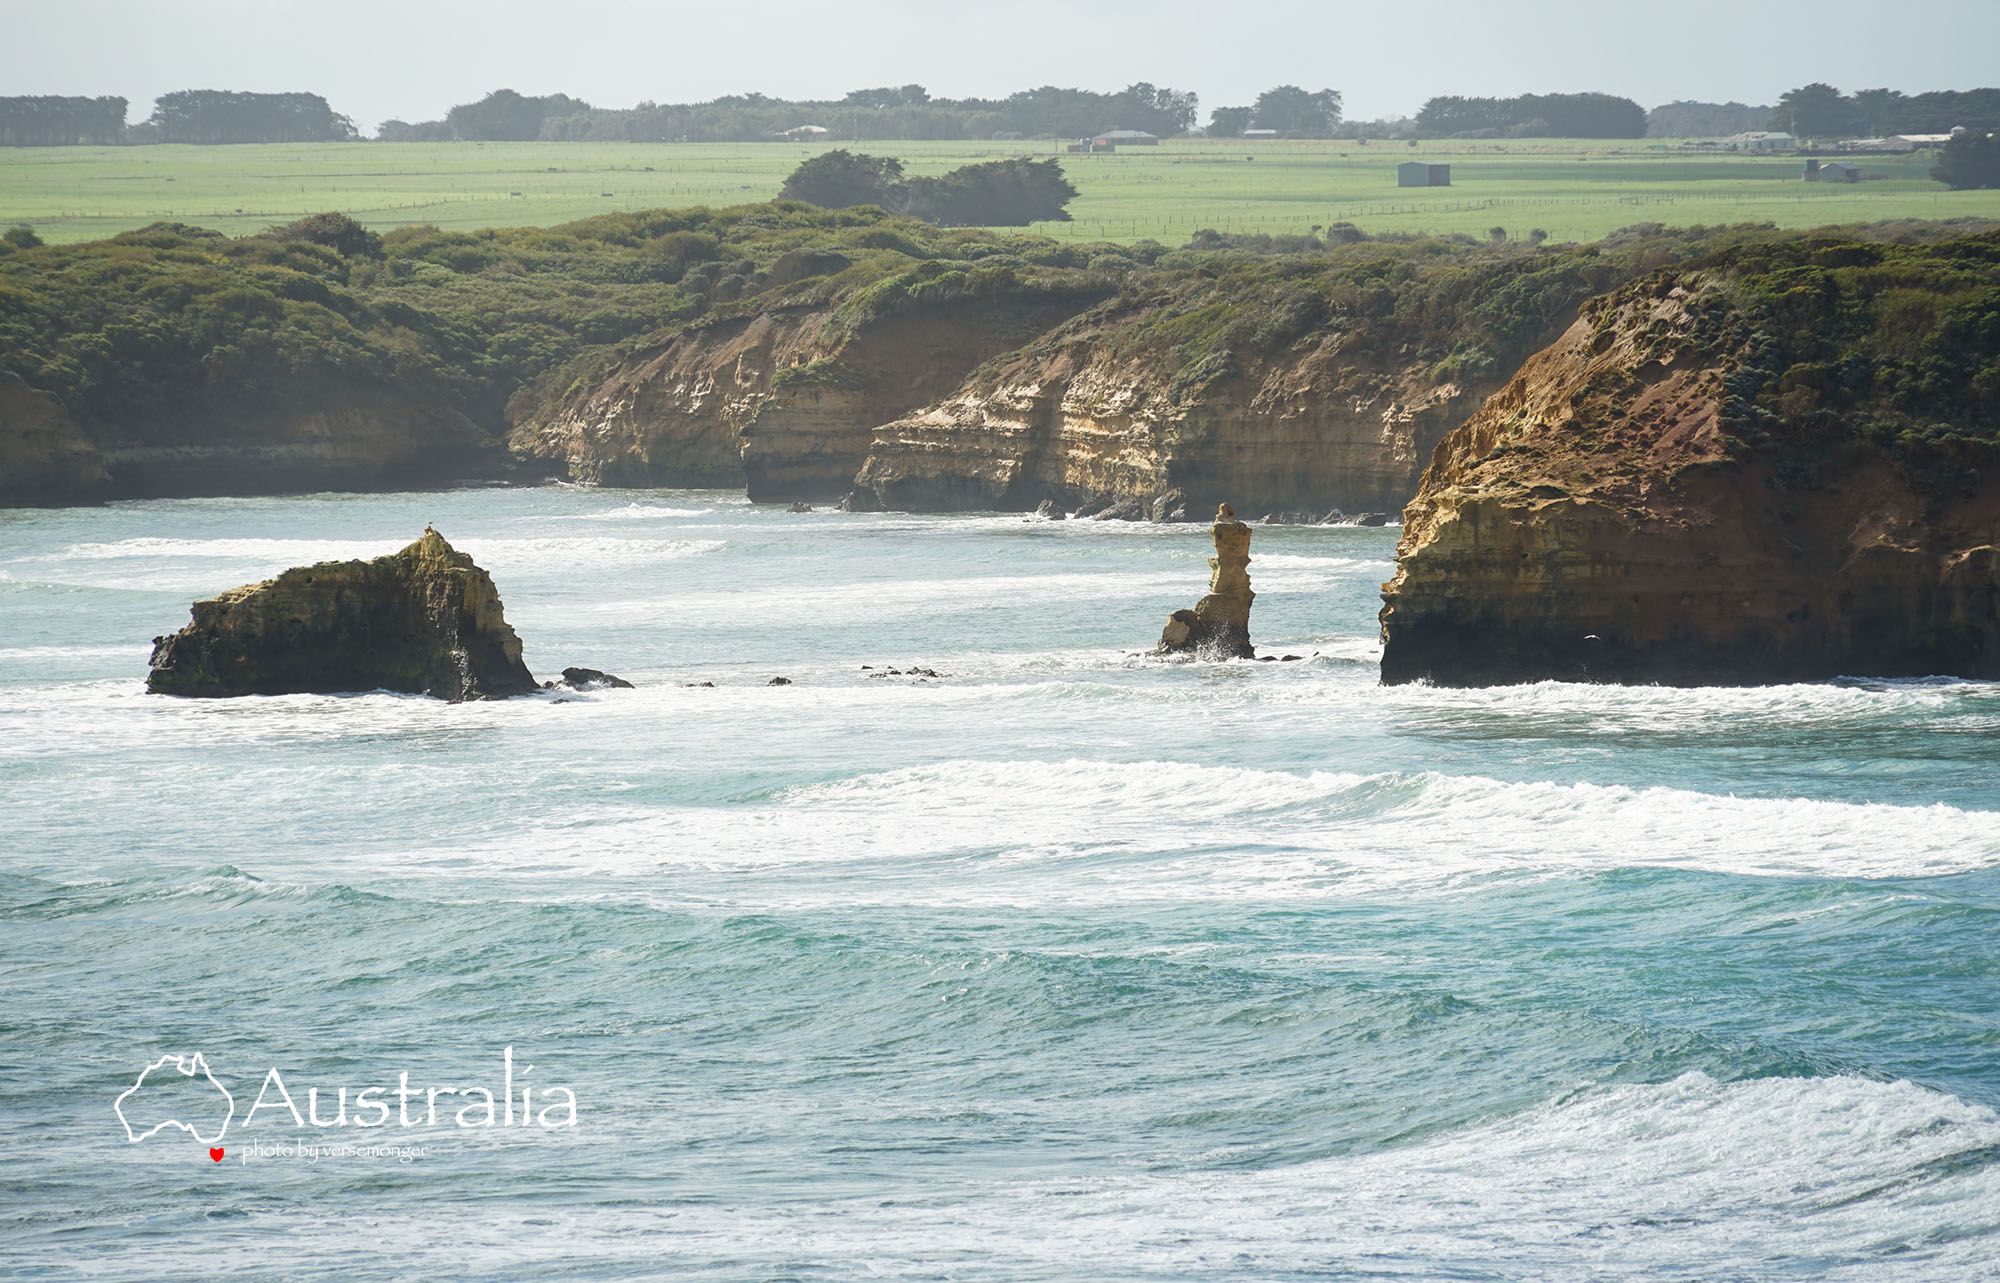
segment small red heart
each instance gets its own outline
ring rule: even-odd
[[[223,1159],[225,1152],[224,1148],[220,1147],[212,1147],[207,1151],[212,1160],[219,1163]]]

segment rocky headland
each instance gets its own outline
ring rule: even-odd
[[[1693,684],[1805,680],[1843,675],[2000,675],[2000,237],[1989,234],[1926,246],[1884,245],[1821,237],[1743,248],[1696,269],[1667,271],[1589,305],[1573,326],[1440,444],[1405,517],[1395,577],[1383,588],[1383,680],[1465,685],[1556,679]]]
[[[420,539],[397,553],[371,560],[325,563],[285,571],[276,578],[193,603],[192,621],[177,634],[156,638],[147,688],[154,693],[202,697],[392,690],[457,701],[504,698],[540,689],[523,662],[521,641],[505,620],[500,599],[490,576],[428,527]],[[573,670],[599,680],[609,675]]]

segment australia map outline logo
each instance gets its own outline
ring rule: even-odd
[[[143,1069],[132,1086],[114,1100],[114,1109],[130,1141],[134,1143],[147,1139],[167,1127],[176,1127],[186,1131],[202,1144],[213,1145],[221,1141],[235,1114],[234,1096],[214,1077],[201,1053],[197,1052],[187,1056],[164,1055]],[[204,1135],[196,1123],[173,1116],[161,1118],[142,1131],[135,1128],[134,1121],[127,1113],[127,1101],[148,1086],[148,1077],[169,1067],[191,1083],[202,1079],[221,1096],[220,1104],[226,1106],[219,1126],[215,1127],[212,1135]],[[133,1110],[142,1126],[149,1120],[152,1112],[140,1107],[147,1102],[143,1099],[133,1102]],[[185,1085],[163,1076],[154,1080],[154,1086],[164,1085],[175,1088]]]

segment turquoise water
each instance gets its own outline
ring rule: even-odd
[[[905,1278],[1973,1279],[2000,1275],[2000,686],[1937,680],[1688,691],[1551,685],[1465,692],[1376,685],[1374,617],[1396,530],[1260,528],[1252,546],[1258,644],[1301,662],[1171,665],[1137,656],[1205,585],[1206,529],[999,517],[787,514],[722,493],[550,489],[144,503],[0,515],[0,871],[0,1271],[11,1277]],[[388,694],[183,702],[142,693],[150,638],[185,623],[189,600],[302,563],[394,551],[431,523],[493,573],[538,676],[580,663],[625,675],[639,688],[459,706]],[[475,1088],[503,1095],[508,1047],[536,1117],[484,1126]],[[215,1084],[148,1065],[200,1052]],[[128,1125],[215,1116],[129,1141]]]

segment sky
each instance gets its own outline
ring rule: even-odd
[[[920,82],[938,97],[996,97],[1044,83],[1112,92],[1138,80],[1198,93],[1202,109],[1245,104],[1278,83],[1341,90],[1350,120],[1413,114],[1430,95],[1597,91],[1626,95],[1649,107],[1678,99],[1772,103],[1787,89],[1821,80],[1845,90],[1967,88],[2000,83],[2000,0],[1370,0],[1264,0],[1254,6],[1191,0],[1056,3],[1032,0],[745,0],[699,4],[654,0],[336,0],[0,0],[0,94],[124,95],[138,121],[160,94],[186,88],[318,92],[368,134],[384,119],[429,120],[502,86],[527,94],[566,93],[600,106],[697,101],[748,91],[788,99],[837,98],[854,88]]]

